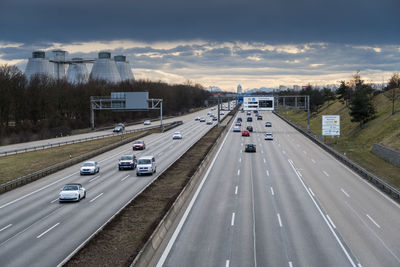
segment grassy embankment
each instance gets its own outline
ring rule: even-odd
[[[62,146],[18,154],[8,156],[0,157],[0,184],[34,172],[38,171],[59,163],[69,160],[70,155],[74,158],[103,147],[121,141],[121,135],[100,139]],[[125,139],[141,134],[143,132],[135,132],[133,133],[124,134]]]
[[[400,168],[393,165],[376,156],[370,152],[374,143],[378,143],[394,149],[400,151],[400,112],[391,116],[392,104],[385,95],[381,94],[374,98],[375,105],[377,110],[376,118],[365,124],[363,128],[360,128],[359,123],[351,122],[349,111],[346,105],[337,100],[323,105],[317,113],[312,114],[310,121],[310,128],[312,133],[319,137],[336,150],[342,153],[346,153],[346,156],[363,167],[397,188],[400,189]],[[321,132],[322,120],[322,115],[340,115],[340,122],[341,134],[339,138],[323,137]],[[307,114],[303,111],[282,111],[280,113],[291,120],[306,129],[306,123]],[[400,101],[396,102],[395,109],[400,110]]]

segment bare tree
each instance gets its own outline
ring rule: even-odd
[[[389,80],[387,88],[388,89],[385,93],[385,96],[389,98],[392,103],[392,115],[394,115],[396,111],[395,110],[395,101],[399,99],[400,99],[400,94],[395,90],[399,91],[400,85],[400,76],[398,73],[394,73],[390,79]]]

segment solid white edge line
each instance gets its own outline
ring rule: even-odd
[[[342,187],[341,190],[346,196],[350,198],[350,196]]]
[[[94,198],[89,201],[90,203],[94,201],[103,195],[103,193],[101,193]]]
[[[234,226],[235,216],[235,212],[233,212],[232,215],[231,222],[231,226]]]
[[[42,237],[42,236],[46,234],[53,229],[59,225],[60,223],[59,222],[57,223],[51,227],[41,234],[36,237],[37,239]]]
[[[292,160],[288,159],[289,163],[299,179],[301,183],[312,200],[315,206],[323,218],[325,222],[328,226],[335,238],[339,244],[352,266],[356,266],[353,260],[350,256],[347,250],[344,246],[334,230],[333,230],[326,217],[318,205],[315,200],[312,196],[301,177],[299,176],[295,167]]]
[[[336,228],[336,227],[332,220],[331,219],[327,213],[326,216],[330,223],[332,224],[333,228],[337,229]]]
[[[379,228],[381,228],[379,224],[368,214],[365,215]]]
[[[314,198],[315,196],[315,195],[311,189],[312,188],[309,188],[310,192],[311,193]]]
[[[1,229],[0,228],[0,232],[1,232],[12,226],[12,224],[10,224],[6,226]]]
[[[215,162],[218,156],[224,145],[232,127],[233,126],[231,126],[217,152],[201,182],[196,191],[193,197],[183,215],[179,223],[172,236],[167,245],[156,266],[159,267],[163,266],[164,263],[171,250],[173,245],[179,234],[197,198]]]
[[[16,199],[5,204],[1,206],[0,205],[0,209],[8,206],[9,205],[13,204],[27,197],[43,190],[61,181],[71,177],[72,176],[80,172],[74,172],[74,173],[58,180],[45,186],[34,191]]]

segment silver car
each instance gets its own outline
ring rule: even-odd
[[[95,161],[88,161],[84,163],[80,169],[80,174],[82,175],[89,174],[93,174],[98,173],[100,168],[98,163]]]

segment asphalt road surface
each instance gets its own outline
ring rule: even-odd
[[[132,152],[131,144],[125,145],[91,159],[100,162],[100,171],[97,175],[80,176],[79,172],[80,164],[65,169],[34,182],[1,195],[0,202],[0,266],[55,266],[59,264],[66,258],[103,225],[119,210],[132,199],[156,177],[177,159],[213,126],[194,120],[195,116],[205,116],[209,109],[179,118],[183,120],[184,124],[165,133],[152,135],[142,138],[146,143],[146,150]],[[148,155],[154,155],[157,163],[157,173],[150,176],[136,176],[136,171],[118,171],[118,160],[121,155],[133,153],[138,157]],[[73,182],[82,183],[87,191],[86,199],[73,203],[58,203],[58,194],[64,184]],[[181,131],[183,140],[172,140],[173,131]],[[214,120],[213,125],[217,124]]]
[[[276,116],[269,112],[261,112],[264,120],[258,121],[252,113],[253,123],[246,122],[246,113],[237,114],[243,118],[242,130],[249,124],[255,128],[250,137],[242,137],[240,133],[229,132],[207,175],[197,197],[191,203],[158,262],[158,266],[342,266],[400,266],[400,206],[376,189],[320,148]],[[257,145],[257,153],[244,153],[244,147],[249,142]],[[263,140],[266,131],[274,133],[274,141]],[[265,127],[265,121],[270,121],[273,127]]]

